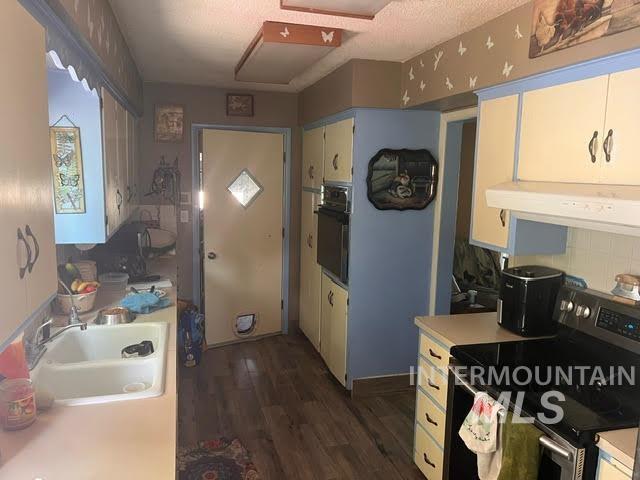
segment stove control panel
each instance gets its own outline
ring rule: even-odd
[[[640,319],[629,316],[603,307],[599,312],[596,323],[596,326],[634,340],[640,341]]]

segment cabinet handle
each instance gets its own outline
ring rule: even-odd
[[[433,468],[437,468],[436,467],[435,463],[431,462],[427,456],[426,453],[423,453],[423,458],[425,462],[426,463]]]
[[[31,262],[32,255],[31,248],[28,243],[20,228],[17,228],[17,239],[23,243],[26,249],[27,253],[27,259],[26,263],[23,267],[19,267],[19,279],[23,279],[28,269]]]
[[[604,141],[603,145],[603,149],[605,154],[605,158],[607,163],[611,161],[612,144],[613,140],[613,129],[609,129],[607,136]]]
[[[500,220],[502,227],[506,227],[506,211],[503,209],[501,209],[499,215]]]
[[[331,290],[328,295],[328,300],[329,304],[333,307],[334,306],[333,297],[334,299],[334,294]]]
[[[40,255],[40,251],[39,244],[36,237],[33,233],[28,223],[25,228],[25,233],[27,237],[31,237],[33,241],[35,253],[34,252],[34,257],[27,265],[29,274],[31,273],[33,268],[38,260]]]
[[[120,212],[123,200],[123,197],[119,189],[117,189],[116,194],[116,203],[118,211],[119,212]]]
[[[133,194],[132,190],[130,186],[127,186],[127,200],[126,198],[127,203],[131,203],[130,202],[133,196]]]
[[[436,390],[440,390],[440,386],[434,383],[429,379],[427,383],[429,387],[430,387]]]
[[[310,234],[308,234],[307,240],[307,244],[309,248],[313,248],[313,236]]]
[[[314,179],[314,167],[315,166],[311,165],[308,170],[308,175],[310,179]]]
[[[430,356],[435,358],[439,360],[442,360],[442,356],[441,356],[437,354],[430,348],[429,347],[429,352]]]
[[[334,157],[333,156],[332,165],[334,169],[334,170],[338,170],[338,159],[339,155],[336,153]]]
[[[588,145],[588,149],[590,154],[592,163],[596,163],[596,150],[597,148],[596,143],[598,135],[598,131],[594,131],[593,135]]]
[[[438,423],[432,419],[428,413],[425,413],[426,418],[427,422],[437,427],[438,425]]]

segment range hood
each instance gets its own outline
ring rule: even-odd
[[[547,223],[640,236],[640,187],[632,186],[517,181],[499,184],[490,188],[486,192],[487,205],[494,208],[509,210],[518,218]]]

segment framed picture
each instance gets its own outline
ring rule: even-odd
[[[532,23],[532,31],[530,42],[529,57],[532,58],[563,49],[598,38],[611,35],[640,26],[640,0],[534,0]]]
[[[154,130],[156,143],[157,142],[182,143],[184,136],[184,108],[180,105],[156,105],[155,110],[155,115]]]
[[[248,116],[250,117],[254,115],[254,102],[253,95],[247,94],[227,94],[226,110],[227,116]]]
[[[420,210],[426,208],[434,199],[437,191],[438,173],[437,162],[427,149],[416,150],[400,149],[402,150],[382,149],[370,160],[367,179],[367,193],[369,201],[379,210]]]
[[[80,132],[80,128],[74,127],[51,126],[50,131],[50,138],[52,157],[55,209],[56,214],[81,214],[86,213],[86,207]]]

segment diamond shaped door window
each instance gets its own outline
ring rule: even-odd
[[[248,208],[253,203],[263,190],[263,188],[251,173],[245,168],[227,188],[228,190],[244,208]]]

